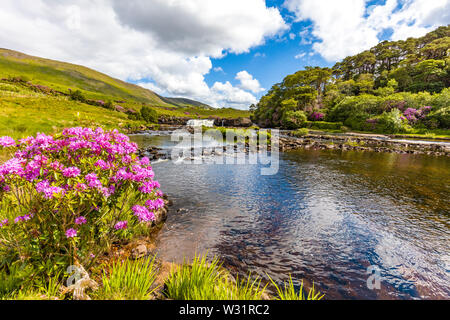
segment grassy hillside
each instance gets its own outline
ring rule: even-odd
[[[206,118],[212,116],[228,118],[249,117],[249,112],[230,108],[216,109],[197,101],[181,98],[168,98],[162,97],[151,91],[141,87],[115,79],[106,75],[85,67],[26,55],[19,52],[4,49],[0,49],[0,136],[7,135],[17,138],[33,135],[39,132],[50,133],[58,131],[62,128],[77,125],[102,126],[106,128],[135,128],[146,124],[142,121],[130,120],[126,112],[130,110],[138,112],[144,104],[154,109],[161,116],[168,116],[198,118]],[[72,100],[67,96],[70,91],[80,90],[84,97],[91,100],[111,101],[113,107],[109,109],[99,106]],[[12,78],[20,78],[20,81],[11,81]],[[115,108],[123,112],[114,111]],[[42,91],[39,86],[44,86]]]
[[[181,107],[191,106],[205,108],[210,109],[214,109],[208,105],[194,100],[183,98],[168,98],[159,96],[160,99],[165,102],[176,106]]]
[[[119,112],[92,106],[75,101],[71,101],[69,98],[61,96],[53,96],[35,92],[28,88],[24,87],[19,84],[0,81],[0,136],[8,135],[14,138],[20,138],[36,134],[37,132],[52,133],[56,132],[65,127],[80,126],[101,126],[107,128],[115,128],[138,127],[142,123],[129,120],[126,114]]]
[[[131,100],[165,106],[169,104],[161,100],[160,97],[151,91],[136,85],[124,82],[88,68],[82,66],[40,58],[31,56],[15,51],[4,49],[0,49],[0,77],[17,76],[24,78],[36,84],[48,86],[59,91],[66,92],[70,89],[80,89],[86,97],[93,99]]]

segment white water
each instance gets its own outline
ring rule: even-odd
[[[188,121],[187,124],[188,127],[202,127],[200,126],[213,127],[214,125],[214,120],[202,120],[192,119]]]

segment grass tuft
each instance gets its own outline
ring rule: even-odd
[[[165,295],[170,299],[179,300],[258,300],[262,298],[266,287],[261,288],[261,281],[257,279],[252,281],[250,274],[247,279],[243,280],[236,279],[235,281],[222,269],[218,259],[215,257],[209,264],[206,257],[206,255],[202,257],[196,255],[191,265],[185,263],[171,273],[166,283]]]
[[[103,287],[97,294],[99,299],[104,300],[150,300],[152,293],[158,288],[152,288],[152,287],[157,275],[155,263],[155,257],[136,260],[126,260],[122,262],[114,262],[106,273],[104,270],[102,278]]]
[[[303,284],[303,280],[300,287],[298,292],[296,291],[293,283],[292,276],[289,276],[289,280],[287,284],[286,282],[283,289],[278,286],[273,280],[270,276],[268,276],[273,285],[275,286],[278,296],[277,300],[321,300],[325,295],[315,291],[315,285],[309,290],[307,297],[305,294]]]

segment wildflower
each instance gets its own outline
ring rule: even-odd
[[[127,155],[123,157],[122,158],[122,162],[126,164],[130,164],[132,161],[132,160],[131,156]]]
[[[160,198],[159,198],[155,200],[149,200],[145,203],[147,207],[151,210],[156,210],[160,208],[164,207],[164,200]]]
[[[8,219],[3,219],[5,220],[0,221],[0,228],[5,227],[3,226],[8,226],[9,224],[9,223]]]
[[[75,224],[80,225],[86,224],[87,222],[86,218],[83,216],[81,216],[75,219]]]
[[[152,193],[153,190],[160,187],[159,183],[156,181],[146,181],[148,182],[144,182],[140,188],[139,186],[139,190],[143,193],[148,194]]]
[[[20,216],[16,217],[14,221],[16,223],[28,221],[34,216],[30,214],[26,214],[28,215]]]
[[[150,163],[150,161],[148,157],[144,157],[140,159],[140,164],[143,166],[148,166]]]
[[[93,173],[86,175],[85,178],[88,183],[88,186],[92,188],[101,188],[102,186],[101,182],[99,181],[97,175],[94,173]]]
[[[106,161],[99,159],[101,160],[98,160],[95,164],[95,166],[97,166],[104,170],[108,170],[112,167],[111,163],[107,163]]]
[[[11,147],[15,145],[15,140],[10,137],[6,136],[2,137],[0,137],[0,146],[5,147]]]
[[[314,112],[310,115],[310,119],[313,121],[322,121],[324,119],[325,115],[319,112]]]
[[[65,233],[67,238],[73,238],[77,236],[77,230],[76,230],[72,228],[71,228],[67,230],[66,231]]]
[[[63,175],[68,178],[72,178],[76,177],[80,175],[81,171],[79,168],[75,167],[68,167],[70,168],[63,169],[62,172]]]
[[[56,195],[61,194],[59,195],[63,195],[65,194],[65,190],[63,188],[55,186],[49,186],[42,191],[44,194],[44,198],[48,199],[48,200],[53,198]]]
[[[75,187],[76,190],[82,192],[88,189],[87,185],[83,183],[78,183]]]
[[[154,221],[155,219],[154,213],[149,211],[146,207],[137,205],[135,205],[132,209],[134,213],[134,215],[138,217],[138,219],[140,222],[145,221]]]
[[[128,221],[121,221],[117,223],[114,228],[117,230],[120,230],[127,229],[128,225]]]

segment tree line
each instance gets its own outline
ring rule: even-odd
[[[450,25],[441,27],[420,38],[412,38],[402,41],[384,41],[370,49],[353,56],[347,57],[330,68],[308,67],[285,77],[283,81],[272,86],[266,95],[262,97],[257,105],[250,108],[254,112],[253,121],[264,127],[276,127],[291,128],[304,126],[308,121],[327,121],[332,122],[341,121],[344,125],[356,130],[373,130],[382,131],[387,129],[380,126],[374,129],[374,123],[380,122],[382,117],[389,118],[385,113],[392,113],[388,116],[398,115],[396,121],[403,124],[392,130],[405,131],[415,127],[425,127],[431,129],[450,127]],[[415,109],[417,113],[412,121],[406,116],[414,111],[407,109]],[[428,106],[426,115],[420,113],[421,108]]]

